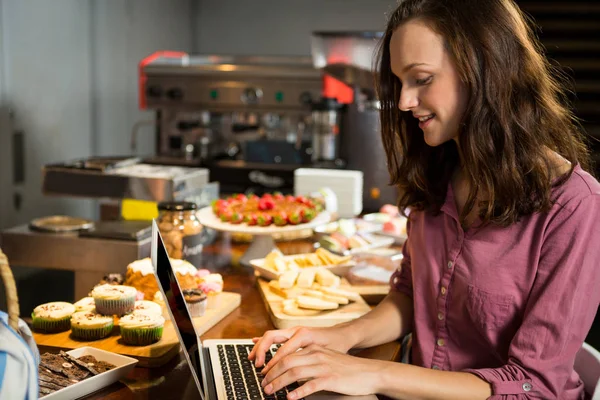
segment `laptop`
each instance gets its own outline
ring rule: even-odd
[[[155,221],[152,222],[151,260],[156,274],[159,289],[164,297],[167,308],[180,342],[198,391],[202,400],[286,400],[287,391],[293,390],[299,385],[296,383],[272,395],[266,395],[262,390],[260,383],[263,377],[247,358],[248,354],[253,347],[252,339],[217,339],[201,341],[195,330],[180,287],[173,272],[167,252]],[[347,396],[338,394],[321,392],[308,396],[306,400],[376,400],[377,396]],[[275,344],[271,349],[271,354],[266,355],[268,361],[279,347]]]

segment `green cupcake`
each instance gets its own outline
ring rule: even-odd
[[[79,340],[88,341],[98,340],[110,336],[114,326],[114,321],[112,316],[104,316],[94,311],[82,311],[73,314],[71,320],[71,331],[72,337]]]
[[[142,346],[151,344],[159,341],[162,337],[165,320],[161,315],[143,314],[135,313],[122,317],[119,322],[121,335],[124,343],[130,345]]]
[[[75,312],[75,307],[71,303],[63,302],[52,302],[37,306],[32,313],[33,327],[34,331],[49,333],[56,333],[66,331],[70,329],[70,322],[72,314]]]

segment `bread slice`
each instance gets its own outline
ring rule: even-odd
[[[302,292],[302,295],[309,296],[309,297],[322,298],[325,294],[322,292],[318,290],[311,289],[307,289]]]
[[[301,308],[316,310],[331,310],[339,308],[339,304],[335,302],[325,301],[317,298],[301,295],[296,298],[297,305]]]
[[[314,316],[320,314],[319,310],[308,309],[304,309],[300,308],[295,304],[284,304],[282,310],[284,314],[292,316],[299,316],[303,317],[310,316]]]
[[[338,286],[341,279],[330,271],[324,268],[320,268],[316,270],[316,276],[315,278],[318,283],[323,286]]]
[[[282,252],[279,249],[275,248],[265,257],[263,265],[266,268],[273,270],[277,270],[275,266],[275,260],[284,257]]]
[[[280,289],[289,289],[293,287],[299,274],[298,273],[297,271],[287,271],[280,275],[278,280],[279,284]]]
[[[272,292],[282,297],[287,299],[291,299],[296,298],[299,294],[300,296],[301,291],[295,288],[285,289],[281,288],[278,281],[277,280],[273,280],[269,282],[269,287]]]
[[[296,284],[298,287],[303,288],[311,288],[312,285],[315,279],[315,270],[313,269],[306,269],[301,271],[297,279]]]
[[[359,301],[361,298],[359,294],[355,292],[338,288],[335,288],[322,286],[319,290],[328,295],[343,297],[347,298],[350,300],[355,301]]]
[[[336,302],[337,303],[341,305],[344,305],[349,304],[349,299],[345,297],[339,296],[327,295],[329,294],[322,293],[322,297],[321,298],[326,301]]]

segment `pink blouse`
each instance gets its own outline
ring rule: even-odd
[[[409,218],[408,239],[404,246],[402,268],[391,277],[392,289],[403,292],[413,299],[414,313],[412,363],[419,366],[443,370],[471,372],[491,384],[493,391],[492,399],[583,399],[583,385],[573,367],[575,357],[590,328],[600,302],[600,184],[577,165],[572,175],[563,185],[552,190],[556,202],[549,212],[526,217],[506,228],[491,225],[463,230],[459,222],[451,185],[440,214],[436,216],[423,212],[412,212]]]

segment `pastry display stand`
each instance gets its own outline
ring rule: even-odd
[[[312,229],[330,221],[330,215],[326,212],[322,212],[315,217],[312,221],[303,224],[293,225],[277,226],[273,225],[265,227],[257,226],[249,226],[245,223],[239,224],[233,224],[221,221],[213,212],[211,207],[205,207],[198,211],[197,216],[201,224],[209,228],[219,231],[235,233],[245,233],[253,236],[252,242],[240,260],[241,264],[248,267],[250,266],[250,260],[263,258],[272,250],[276,247],[273,235],[278,233],[291,232],[307,229]]]

